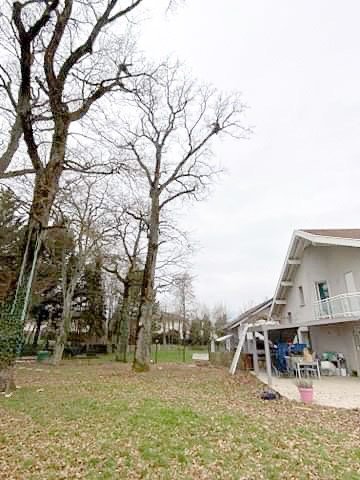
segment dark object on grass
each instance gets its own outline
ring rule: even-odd
[[[20,356],[36,356],[39,349],[38,347],[35,347],[31,344],[23,344],[20,352]],[[45,350],[47,350],[46,347]]]
[[[280,398],[280,395],[276,392],[272,390],[265,390],[260,394],[261,399],[266,400],[276,400]]]
[[[107,354],[107,346],[102,344],[91,344],[87,345],[78,343],[80,344],[76,344],[68,345],[64,348],[64,356],[68,358],[72,358],[78,356],[83,356],[95,358],[100,354]]]
[[[68,358],[72,358],[76,356],[81,355],[86,353],[86,345],[71,345],[73,346],[67,345],[64,349],[64,357]]]

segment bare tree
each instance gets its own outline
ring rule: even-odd
[[[121,306],[118,310],[116,319],[114,323],[116,350],[116,361],[126,361],[127,357],[126,351],[129,337],[130,322],[134,311],[139,304],[139,293],[141,289],[143,277],[143,271],[147,248],[148,222],[148,209],[145,208],[143,200],[136,195],[132,194],[132,200],[129,204],[129,196],[132,192],[127,192],[126,201],[117,195],[112,195],[112,199],[109,204],[110,222],[113,226],[113,241],[107,248],[112,253],[106,254],[106,262],[103,268],[108,272],[114,274],[123,287]],[[163,293],[173,288],[177,272],[187,264],[189,255],[193,250],[186,233],[182,231],[164,215],[160,223],[160,242],[162,247],[156,266],[156,291]]]
[[[107,340],[107,349],[108,353],[112,353],[112,349],[114,329],[114,325],[117,318],[118,308],[121,298],[121,293],[122,285],[113,275],[108,273],[109,272],[104,271],[104,287],[106,302],[106,307],[107,317],[105,327],[105,336]]]
[[[129,102],[126,119],[117,127],[117,131],[124,132],[113,142],[127,159],[135,163],[146,184],[149,197],[148,234],[148,241],[141,297],[141,306],[138,321],[136,348],[133,368],[140,371],[149,369],[151,338],[151,324],[152,310],[155,298],[154,283],[158,252],[161,241],[159,235],[161,218],[174,202],[184,197],[200,198],[201,193],[209,184],[217,170],[209,160],[211,141],[218,135],[227,133],[237,137],[245,137],[248,131],[241,126],[240,118],[244,108],[238,95],[222,96],[210,87],[199,87],[185,78],[178,65],[172,66],[164,63],[150,77],[135,79],[133,88],[135,95]]]
[[[190,324],[189,317],[190,306],[193,302],[195,298],[193,287],[193,278],[188,272],[184,272],[176,275],[174,279],[174,295],[178,305],[181,321],[181,325],[179,319],[179,332],[180,338],[185,344],[186,334]]]
[[[139,300],[139,292],[142,284],[143,270],[142,262],[143,246],[143,236],[146,231],[144,218],[141,211],[134,212],[129,206],[124,206],[122,211],[118,214],[115,214],[115,221],[113,227],[113,237],[120,240],[121,244],[121,250],[117,246],[117,254],[108,255],[106,259],[107,263],[103,268],[108,272],[114,274],[123,287],[121,306],[116,319],[115,325],[116,361],[126,362],[129,338],[130,324],[130,310],[137,307]]]
[[[104,199],[106,195],[106,188],[98,188],[102,192],[97,194],[98,179],[90,180],[77,179],[79,181],[73,181],[62,190],[58,203],[58,207],[62,217],[62,223],[73,241],[64,243],[62,251],[62,261],[61,282],[63,301],[63,307],[62,316],[57,331],[53,361],[56,366],[61,360],[71,324],[73,311],[73,303],[75,290],[84,272],[85,265],[90,262],[92,258],[100,254],[101,247],[111,229],[104,220]]]
[[[9,22],[13,33],[12,37],[18,57],[20,77],[17,95],[8,86],[11,79],[8,72],[2,70],[1,83],[12,104],[14,120],[10,132],[9,140],[1,159],[1,172],[5,172],[18,147],[22,135],[31,164],[31,169],[35,174],[35,182],[27,235],[12,313],[8,318],[9,328],[14,330],[12,336],[17,339],[4,357],[0,358],[0,370],[3,363],[12,364],[17,349],[23,324],[28,310],[31,289],[35,276],[39,255],[62,174],[69,165],[82,171],[89,168],[69,158],[70,139],[76,132],[75,124],[84,121],[89,112],[107,95],[127,91],[126,82],[131,76],[124,49],[126,39],[120,30],[123,20],[141,4],[143,0],[129,0],[125,2],[118,0],[90,0],[86,2],[79,0],[23,0],[7,4],[1,19]]]
[[[226,325],[227,325],[228,317],[226,306],[222,303],[216,304],[212,311],[212,318],[214,326],[215,331],[218,336],[222,336],[224,334]]]

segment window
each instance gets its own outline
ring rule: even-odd
[[[300,305],[301,306],[305,306],[305,301],[303,288],[304,287],[300,286],[298,288],[299,293]]]
[[[321,282],[316,282],[317,294],[319,300],[321,301],[326,300],[330,297],[329,292],[328,284],[327,281],[319,281]]]
[[[326,317],[330,316],[330,304],[328,299],[330,298],[329,289],[327,281],[320,281],[315,283],[318,301],[319,311],[320,317]]]

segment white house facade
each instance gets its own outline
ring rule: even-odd
[[[257,346],[256,338],[263,338],[263,342],[268,380],[271,384],[272,366],[270,346],[272,342],[283,341],[286,337],[295,339],[299,343],[308,343],[319,358],[328,352],[336,352],[345,358],[347,373],[360,375],[360,229],[343,229],[309,230],[295,230],[290,243],[273,299],[249,310],[232,322],[230,328],[235,338],[240,338],[240,331],[246,330],[245,350],[253,353],[255,371],[259,370]],[[244,347],[238,344],[237,353]]]
[[[319,353],[331,351],[344,353],[348,371],[360,373],[360,346],[359,342],[360,324],[360,229],[352,230],[303,230],[295,231],[284,264],[270,311],[270,318],[283,326],[293,325],[300,328],[299,334],[307,337],[313,350]]]

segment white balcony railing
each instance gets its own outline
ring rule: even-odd
[[[320,301],[314,302],[314,316],[316,320],[328,319],[337,318],[360,317],[360,292],[353,293],[342,294],[325,299]]]

